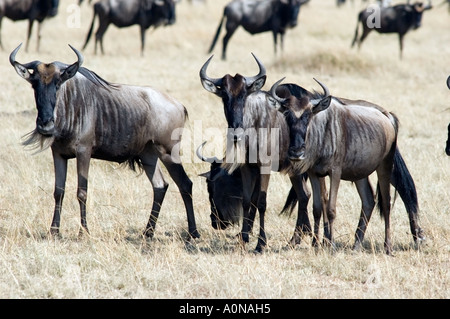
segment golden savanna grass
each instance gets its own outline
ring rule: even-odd
[[[27,23],[3,20],[2,31],[4,50],[0,52],[0,136],[2,143],[0,160],[0,297],[5,298],[450,298],[450,158],[445,155],[446,129],[450,118],[449,91],[444,83],[450,72],[450,16],[444,7],[436,7],[424,14],[422,27],[405,35],[404,59],[400,61],[397,35],[370,34],[360,51],[350,48],[360,2],[337,9],[334,1],[313,0],[301,10],[298,26],[286,33],[284,53],[274,56],[271,33],[265,33],[253,36],[239,29],[229,43],[227,62],[220,59],[221,41],[214,49],[215,56],[208,70],[210,77],[220,77],[227,73],[256,74],[257,66],[250,53],[255,53],[267,67],[267,89],[282,76],[308,89],[319,89],[313,76],[324,82],[335,96],[369,100],[395,113],[401,122],[398,144],[416,184],[421,212],[421,225],[426,232],[427,242],[418,249],[413,244],[406,212],[399,197],[393,206],[391,223],[395,257],[388,257],[383,253],[384,223],[375,211],[366,235],[363,252],[353,253],[351,248],[360,210],[360,201],[354,186],[346,181],[341,183],[335,227],[336,252],[311,248],[309,237],[296,249],[285,248],[293,232],[296,217],[278,216],[290,187],[288,177],[276,173],[272,174],[268,195],[268,209],[266,214],[267,250],[263,255],[254,255],[256,229],[248,246],[241,249],[236,238],[239,226],[220,232],[211,229],[205,180],[197,175],[209,167],[203,163],[186,163],[185,168],[194,184],[193,196],[197,225],[202,237],[191,244],[185,242],[187,225],[186,214],[176,186],[172,181],[160,214],[154,239],[147,243],[141,235],[148,219],[152,202],[152,188],[144,174],[137,174],[117,164],[93,160],[90,168],[87,216],[91,234],[79,239],[79,209],[76,197],[76,176],[75,161],[70,161],[61,226],[62,238],[52,239],[48,233],[53,211],[53,167],[50,149],[34,155],[20,144],[22,136],[33,129],[36,115],[31,86],[18,77],[8,61],[9,53],[25,38]],[[189,111],[184,152],[192,155],[198,145],[188,141],[195,129],[226,128],[221,100],[202,89],[198,75],[199,69],[209,56],[207,51],[220,19],[226,0],[209,0],[204,4],[191,5],[187,0],[178,4],[176,25],[147,32],[147,43],[144,57],[140,56],[139,30],[137,26],[121,29],[111,26],[104,38],[106,55],[93,55],[93,40],[84,52],[84,66],[112,82],[154,86],[180,100]],[[36,35],[33,35],[29,53],[22,49],[17,56],[18,61],[27,62],[37,59],[45,62],[58,61],[72,63],[77,58],[66,44],[81,49],[92,18],[92,7],[83,3],[79,28],[73,18],[75,1],[63,0],[57,17],[44,23],[40,52],[35,51]]]

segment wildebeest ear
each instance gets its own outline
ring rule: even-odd
[[[317,113],[325,110],[330,106],[331,100],[331,96],[327,96],[323,98],[315,105],[313,105],[312,110],[313,114],[317,114]]]
[[[18,75],[22,77],[24,79],[28,81],[29,81],[31,75],[27,68],[21,64],[17,62],[15,62],[14,65],[14,67]]]
[[[216,85],[212,82],[206,79],[201,79],[201,82],[204,88],[209,92],[213,93],[217,95],[220,95],[220,91]]]
[[[447,79],[447,86],[450,90],[450,75]]]
[[[77,72],[79,68],[79,64],[80,63],[76,62],[75,63],[69,66],[65,69],[63,71],[61,75],[61,81],[64,82],[73,77]]]
[[[248,90],[250,92],[254,92],[259,90],[264,86],[266,79],[266,75],[263,75],[257,79],[252,83],[249,85]]]

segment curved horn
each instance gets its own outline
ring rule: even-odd
[[[19,63],[15,61],[15,57],[17,53],[21,47],[23,43],[20,43],[11,53],[9,57],[9,60],[12,66],[15,66],[15,63]]]
[[[209,64],[214,55],[212,55],[204,64],[200,70],[199,74],[201,79],[204,80],[206,80],[212,83],[216,86],[220,86],[222,83],[222,78],[211,78],[207,76],[206,71]]]
[[[330,92],[328,88],[322,83],[318,80],[314,78],[313,78],[322,88],[324,92],[324,97],[326,97],[330,95]]]
[[[74,51],[77,56],[78,60],[78,62],[77,62],[79,67],[81,66],[84,60],[84,58],[82,54],[76,49],[69,44],[69,47]]]
[[[281,104],[285,102],[286,100],[286,98],[282,98],[280,97],[276,94],[276,90],[279,85],[285,78],[284,76],[283,78],[279,80],[273,84],[270,90],[270,94],[275,100]]]
[[[218,163],[220,163],[219,159],[216,157],[212,157],[208,158],[203,156],[202,154],[202,150],[204,146],[207,142],[205,141],[197,148],[196,153],[197,157],[199,157],[202,161],[207,162],[211,164],[215,162]]]
[[[249,85],[250,85],[255,81],[266,74],[266,70],[264,66],[260,60],[252,53],[251,53],[256,61],[258,65],[259,69],[259,71],[258,75],[251,77],[247,77],[245,78],[248,86]]]

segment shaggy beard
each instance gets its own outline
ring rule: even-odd
[[[35,150],[37,151],[32,154],[35,154],[43,151],[50,147],[53,144],[55,137],[53,136],[46,137],[41,134],[35,129],[22,137],[22,145],[24,145],[26,149],[31,150]]]
[[[246,163],[247,148],[244,142],[239,142],[235,143],[231,143],[227,146],[226,155],[221,167],[227,171],[230,175],[237,169],[241,166]]]

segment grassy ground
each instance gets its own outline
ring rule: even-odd
[[[240,248],[235,237],[239,230],[238,226],[223,232],[214,231],[210,226],[206,183],[198,174],[208,169],[206,164],[187,162],[185,167],[194,184],[194,203],[200,239],[188,245],[184,241],[187,226],[186,215],[176,186],[171,182],[158,222],[154,240],[143,242],[141,234],[147,222],[152,201],[152,189],[144,175],[138,175],[116,164],[93,160],[89,176],[88,219],[91,235],[78,240],[79,214],[76,192],[75,161],[70,162],[61,226],[62,238],[54,241],[48,234],[53,208],[53,167],[50,150],[34,155],[20,145],[22,136],[33,129],[36,115],[32,88],[18,77],[8,61],[8,55],[25,37],[27,23],[4,19],[2,27],[4,50],[0,52],[0,107],[2,151],[0,155],[0,281],[0,297],[5,298],[450,298],[450,159],[445,154],[446,128],[450,119],[449,94],[444,82],[450,73],[450,17],[444,6],[424,12],[422,28],[406,34],[403,60],[399,59],[397,35],[370,34],[360,51],[350,48],[360,2],[340,8],[335,8],[335,1],[312,0],[309,5],[302,7],[298,26],[286,33],[284,53],[275,56],[270,32],[253,36],[239,29],[230,41],[227,61],[220,60],[221,44],[217,45],[208,72],[213,78],[229,74],[255,75],[258,69],[250,53],[254,52],[267,67],[267,89],[282,76],[308,89],[319,89],[313,76],[324,82],[335,96],[370,100],[397,114],[401,123],[398,144],[416,184],[421,212],[421,224],[427,236],[426,244],[417,249],[413,245],[406,213],[400,199],[395,203],[392,214],[392,230],[395,258],[383,254],[384,222],[374,213],[367,232],[363,252],[353,253],[351,247],[360,209],[360,202],[353,185],[343,182],[339,191],[336,230],[337,251],[313,250],[308,239],[295,249],[285,249],[294,229],[295,217],[278,216],[290,187],[287,176],[272,173],[266,218],[268,249],[262,257],[251,253],[256,244],[255,235],[245,249]],[[176,25],[147,32],[147,45],[144,57],[140,56],[139,30],[136,26],[121,30],[111,26],[104,38],[106,55],[93,55],[93,41],[84,52],[84,65],[108,80],[114,82],[154,86],[180,100],[190,112],[184,152],[192,154],[198,145],[187,139],[196,130],[206,135],[209,128],[226,128],[221,101],[201,87],[198,74],[200,68],[209,56],[207,52],[227,0],[213,0],[191,6],[187,0],[177,6]],[[70,64],[77,59],[67,44],[81,49],[92,18],[92,8],[84,3],[78,17],[73,1],[62,1],[58,16],[44,23],[40,52],[36,52],[34,33],[28,54],[22,48],[16,59],[23,63],[37,59],[46,62],[57,60]]]

